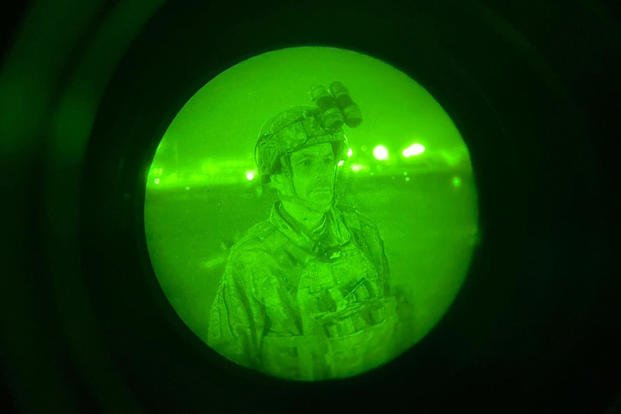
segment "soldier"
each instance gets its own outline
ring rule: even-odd
[[[395,330],[399,324],[397,301],[391,291],[388,267],[382,240],[375,225],[353,208],[335,203],[335,185],[338,161],[344,158],[347,142],[340,123],[327,124],[325,108],[299,107],[284,111],[266,124],[260,134],[255,151],[257,166],[264,183],[276,191],[278,198],[268,219],[254,226],[233,246],[211,310],[207,343],[222,355],[242,365],[282,378],[302,380],[315,380],[347,377],[379,365],[397,354],[399,346]]]

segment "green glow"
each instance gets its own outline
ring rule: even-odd
[[[389,158],[389,154],[388,150],[385,146],[381,145],[378,145],[374,147],[373,152],[373,156],[378,160],[386,160]]]
[[[460,187],[462,185],[462,181],[460,177],[458,176],[454,176],[456,177],[453,177],[451,182],[454,187]]]
[[[352,51],[322,47],[298,47],[260,54],[228,69],[200,88],[179,112],[163,136],[146,178],[145,229],[152,266],[162,288],[178,315],[196,335],[225,358],[270,376],[307,381],[350,377],[380,366],[419,342],[444,315],[464,281],[478,234],[476,193],[468,151],[457,129],[439,104],[416,81],[382,61]],[[296,119],[291,108],[317,105],[309,99],[311,89],[318,96],[327,96],[317,84],[328,88],[335,79],[342,82],[363,114],[360,125],[342,127],[347,143],[335,131],[321,135],[315,144],[290,147],[300,139],[286,119]],[[270,177],[255,162],[255,147],[263,127],[268,132],[259,152],[263,158],[279,150]],[[402,156],[390,156],[388,148],[401,151]],[[425,147],[411,137],[425,137]],[[326,125],[302,130],[307,134]],[[276,122],[275,115],[290,114]],[[343,93],[337,87],[328,93]],[[291,149],[283,159],[281,151]]]
[[[419,143],[414,143],[402,151],[403,156],[407,158],[420,155],[424,152],[425,152],[425,146]]]

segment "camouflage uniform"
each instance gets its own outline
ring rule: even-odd
[[[325,213],[322,225],[313,233],[306,231],[277,202],[273,208],[269,219],[254,226],[232,249],[211,310],[208,332],[208,344],[221,354],[242,365],[282,378],[312,380],[347,377],[381,364],[397,354],[402,344],[395,332],[403,319],[397,316],[397,302],[389,287],[389,272],[381,238],[375,226],[351,207],[333,207]],[[324,87],[314,88],[312,93],[318,107],[296,107],[280,113],[262,127],[255,149],[255,160],[264,183],[269,183],[271,174],[280,174],[291,179],[290,155],[302,148],[323,143],[331,143],[338,159],[342,159],[348,143],[341,126],[355,127],[361,120],[359,109],[347,95],[343,85],[335,81],[330,88],[333,98]]]
[[[302,231],[276,202],[268,220],[256,224],[232,249],[211,310],[208,340],[209,345],[224,356],[240,364],[276,376],[290,379],[311,380],[345,377],[356,374],[386,361],[397,354],[394,332],[398,323],[395,298],[391,294],[388,282],[389,273],[382,241],[375,225],[352,208],[335,206],[326,214],[324,224],[315,235]]]

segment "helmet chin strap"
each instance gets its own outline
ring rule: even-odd
[[[294,185],[290,176],[288,176],[286,180],[288,188],[286,192],[280,192],[279,196],[282,201],[287,201],[287,202],[301,206],[307,209],[319,212],[320,211],[315,209],[309,205],[307,201],[302,199],[297,193]]]
[[[283,173],[284,181],[286,186],[285,191],[281,191],[279,194],[280,199],[282,200],[301,205],[303,203],[301,199],[298,195],[293,182],[292,171],[289,157],[288,155],[281,159],[284,169]]]
[[[280,192],[280,199],[294,204],[299,205],[309,210],[317,212],[324,212],[322,208],[315,209],[311,206],[309,206],[308,201],[302,199],[298,194],[296,190],[292,175],[289,173],[285,175],[286,188],[286,192]],[[335,192],[335,180],[333,180],[332,189],[333,199]],[[334,199],[331,201],[334,202]]]

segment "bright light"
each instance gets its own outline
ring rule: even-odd
[[[344,160],[340,160],[337,165],[339,166],[337,167],[342,167],[344,164]]]
[[[160,178],[158,177],[159,178],[155,178],[154,181],[155,184],[158,185],[160,184]]]
[[[454,176],[452,179],[452,184],[454,187],[458,187],[461,186],[462,182],[461,178],[457,176]]]
[[[374,147],[373,152],[374,157],[379,160],[384,160],[388,159],[389,155],[388,150],[385,146],[381,145],[377,145],[379,146]]]
[[[366,167],[360,164],[352,164],[351,166],[351,170],[354,172],[358,172],[364,169]]]
[[[425,146],[419,143],[414,143],[402,151],[403,156],[407,158],[414,156],[416,156],[422,154],[425,150]]]
[[[252,171],[247,171],[246,174],[246,178],[248,181],[252,181],[255,177],[255,173]]]
[[[351,157],[353,155],[353,151],[350,147],[347,152],[347,157]]]

